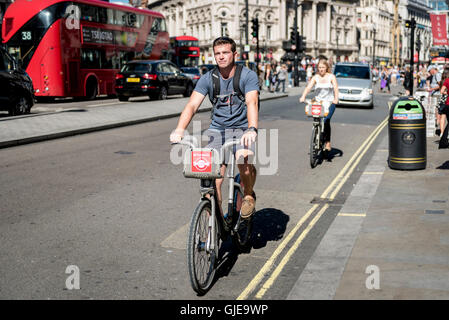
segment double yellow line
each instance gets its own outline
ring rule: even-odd
[[[297,232],[309,218],[320,206],[320,204],[314,204],[284,239],[276,249],[272,255],[262,268],[236,300],[246,300],[267,276],[268,278],[256,294],[255,298],[260,299],[264,296],[266,292],[274,283],[294,253],[310,231],[328,208],[329,204],[324,205],[296,239],[294,243],[284,256],[273,272],[271,272],[278,258],[290,242],[295,236]],[[333,200],[348,179],[363,157],[382,130],[388,124],[388,116],[370,135],[362,144],[331,183],[321,195],[323,199],[329,196],[329,200]]]

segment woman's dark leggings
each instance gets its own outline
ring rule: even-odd
[[[332,104],[329,109],[329,113],[328,115],[324,120],[324,129],[323,136],[324,142],[330,142],[331,138],[331,130],[330,121],[334,113],[336,108],[335,104]]]

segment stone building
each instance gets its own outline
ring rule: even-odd
[[[356,10],[358,1],[320,1],[315,0],[311,1],[299,1],[298,16],[299,33],[306,37],[306,41],[307,47],[306,54],[316,57],[322,54],[328,58],[333,57],[333,61],[354,61],[358,59],[359,51],[357,40],[356,17]],[[290,25],[294,25],[292,20],[294,13],[294,8],[289,14]]]
[[[218,1],[194,0],[182,1],[174,0],[166,1],[149,1],[149,8],[164,13],[170,35],[193,35],[199,39],[201,49],[202,59],[205,63],[213,63],[213,58],[211,44],[216,37],[223,35],[231,36],[237,43],[239,50],[243,50],[243,45],[247,43],[251,46],[250,60],[254,60],[255,45],[250,34],[248,43],[245,36],[245,0],[222,0]],[[358,48],[356,34],[355,18],[357,1],[340,1],[322,0],[304,1],[298,0],[298,24],[300,34],[306,37],[307,49],[306,54],[313,56],[323,55],[343,60],[353,61],[358,58]],[[257,16],[260,25],[259,36],[259,44],[263,58],[279,60],[284,54],[282,47],[282,41],[290,39],[290,28],[294,25],[295,9],[293,0],[249,0],[249,21]],[[251,32],[251,21],[249,27],[249,35]]]
[[[428,12],[432,10],[428,0],[401,0],[399,6],[399,14],[404,21],[415,17],[416,23],[415,50],[417,50],[416,44],[419,40],[421,49],[419,52],[419,61],[428,61],[430,58],[430,49],[433,40],[432,36],[430,16]],[[405,28],[405,24],[401,24],[401,36],[404,41],[402,40],[401,61],[409,63],[410,61],[410,29]]]
[[[372,62],[374,56],[376,63],[390,63],[392,54],[392,41],[391,28],[393,24],[393,0],[297,0],[298,7],[294,8],[294,0],[248,0],[249,14],[249,21],[257,16],[259,23],[259,44],[263,59],[275,58],[278,62],[285,52],[282,48],[282,41],[289,40],[291,29],[294,24],[296,10],[298,17],[299,34],[306,38],[306,54],[315,57],[323,55],[336,61],[363,61]],[[199,39],[201,51],[201,61],[205,63],[214,63],[211,45],[216,37],[224,35],[232,37],[238,45],[239,52],[243,52],[245,44],[249,44],[251,50],[249,56],[252,62],[255,58],[255,45],[251,35],[251,21],[248,28],[249,38],[247,42],[245,29],[246,13],[244,0],[162,0],[154,1],[148,0],[148,8],[164,13],[170,35],[193,35]],[[399,20],[401,27],[401,62],[408,60],[410,31],[405,28],[404,21],[413,17],[417,20],[417,38],[421,42],[420,61],[428,60],[432,37],[430,18],[428,12],[431,0],[399,0]]]
[[[357,27],[359,31],[360,55],[359,60],[371,63],[374,61],[376,65],[381,63],[386,64],[390,63],[392,53],[391,46],[391,30],[393,26],[393,5],[392,1],[374,0],[360,0],[360,5],[357,9]]]

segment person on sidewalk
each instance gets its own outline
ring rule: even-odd
[[[230,140],[237,139],[241,140],[241,145],[236,146],[235,153],[236,161],[244,187],[244,196],[241,208],[241,218],[249,218],[255,211],[256,196],[253,189],[256,181],[256,169],[249,159],[255,155],[255,144],[257,136],[258,120],[258,110],[259,84],[256,72],[245,67],[241,68],[239,87],[242,95],[235,93],[233,81],[239,67],[235,63],[238,55],[235,41],[228,37],[220,37],[215,39],[212,46],[217,67],[203,75],[199,80],[188,102],[180,116],[177,126],[170,136],[170,142],[179,143],[183,137],[185,131],[194,115],[208,94],[213,105],[212,114],[212,122],[207,132],[209,139],[208,147],[220,150],[223,144]],[[224,214],[221,207],[222,197],[221,187],[224,179],[216,179],[217,197],[221,213]],[[215,96],[213,87],[217,88],[214,78],[219,80],[220,94]],[[222,165],[220,175],[225,176],[226,165]]]
[[[282,93],[285,93],[285,83],[288,76],[288,73],[287,66],[284,64],[283,63],[278,74],[278,80],[277,82],[275,91],[278,93],[280,84],[282,83]]]
[[[333,74],[327,60],[323,59],[318,62],[318,73],[311,79],[299,100],[301,103],[305,101],[307,95],[315,85],[316,96],[315,97],[316,101],[325,101],[331,103],[328,115],[324,120],[324,128],[323,137],[325,144],[326,153],[329,155],[331,148],[331,130],[330,121],[335,111],[339,95],[337,79]]]
[[[410,66],[406,66],[405,69],[404,83],[403,84],[405,91],[405,95],[409,96],[412,90],[413,86],[413,77],[410,68]]]
[[[444,81],[442,83],[442,77],[441,72],[440,74],[436,65],[430,65],[427,70],[428,70],[429,75],[426,81],[427,86],[427,90],[431,96],[439,92]],[[435,106],[436,121],[439,126],[440,122],[440,119],[441,115],[438,109],[439,105]],[[442,130],[441,132],[440,127],[436,130],[436,135],[441,135]]]
[[[272,92],[271,87],[271,83],[273,74],[273,70],[272,69],[271,64],[267,63],[266,65],[265,72],[265,85],[267,88],[268,92]]]
[[[446,124],[446,119],[448,118],[449,110],[449,70],[445,69],[442,76],[441,83],[441,87],[440,91],[443,101],[440,100],[440,105],[438,109],[438,114],[440,115],[439,119],[440,139],[439,145],[439,149],[444,148],[449,148],[448,135],[448,126]]]

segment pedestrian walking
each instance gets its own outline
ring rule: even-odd
[[[285,82],[288,75],[288,73],[287,66],[284,64],[282,64],[278,74],[277,76],[278,78],[275,91],[278,92],[280,84],[282,83],[282,93],[285,93]]]
[[[406,66],[405,69],[404,81],[403,85],[405,90],[405,95],[409,96],[412,90],[413,86],[413,79],[412,74],[410,68],[410,66]]]
[[[265,85],[268,91],[271,92],[271,88],[272,72],[273,72],[272,69],[271,64],[267,63],[265,67],[265,78],[264,76],[265,81]]]

